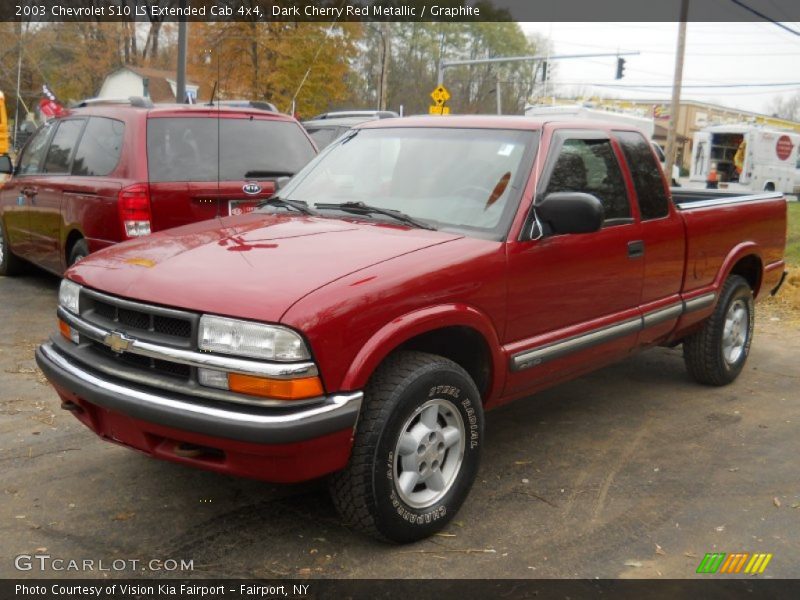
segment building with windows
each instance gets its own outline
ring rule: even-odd
[[[131,96],[148,98],[155,103],[176,103],[177,75],[172,71],[130,66],[125,66],[107,75],[96,97],[103,98],[126,98]],[[199,85],[186,81],[186,96],[192,104],[197,101]]]

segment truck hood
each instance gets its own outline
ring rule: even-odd
[[[70,269],[65,276],[79,283],[103,292],[145,302],[197,311],[273,322],[277,322],[290,306],[309,293],[341,277],[399,256],[459,239],[459,235],[373,222],[361,222],[311,217],[253,213],[188,225],[113,246],[91,255]]]

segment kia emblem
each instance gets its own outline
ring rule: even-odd
[[[261,186],[257,183],[253,182],[248,182],[243,187],[243,192],[249,195],[254,195],[259,194],[262,190]]]

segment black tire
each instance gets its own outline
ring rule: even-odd
[[[483,436],[483,414],[480,395],[472,379],[458,364],[440,356],[419,352],[398,352],[387,359],[375,372],[365,389],[365,397],[358,423],[350,462],[346,468],[330,478],[330,491],[336,508],[349,525],[380,539],[404,543],[425,538],[440,530],[453,518],[468,494],[478,470]],[[406,439],[417,431],[427,431],[418,410],[436,408],[436,427],[457,428],[459,421],[463,426],[462,441],[443,450],[445,438],[435,440],[424,433],[417,452],[404,453],[398,449],[401,433],[408,431]],[[409,504],[399,484],[403,476],[417,478],[416,471],[405,467],[407,461],[432,461],[429,467],[423,462],[417,467],[430,475],[430,467],[439,469],[443,481],[452,481],[449,485],[442,485],[440,490],[428,489],[428,478],[412,488],[408,497],[413,501],[424,494],[444,494],[428,503]],[[457,462],[463,447],[463,458]]]
[[[8,244],[8,240],[6,230],[1,218],[0,221],[0,275],[5,276],[12,276],[20,273],[23,269],[23,265],[22,260],[12,253]]]
[[[89,254],[88,246],[85,239],[79,239],[73,246],[70,252],[68,263],[68,267],[72,266],[77,262],[88,256]]]
[[[717,386],[727,385],[736,379],[743,369],[748,356],[752,340],[755,316],[752,290],[745,279],[737,275],[730,275],[723,286],[715,309],[700,331],[686,338],[683,343],[684,361],[691,376],[700,383]],[[740,351],[734,352],[726,347],[725,340],[732,339],[730,335],[726,338],[726,321],[734,306],[744,309],[746,316],[738,318],[738,324],[746,320],[740,330],[744,338],[741,344],[737,343],[729,347],[735,349],[741,347]]]

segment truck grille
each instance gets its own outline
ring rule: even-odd
[[[159,334],[177,338],[190,338],[192,331],[192,322],[188,319],[182,319],[169,316],[165,316],[117,306],[109,302],[93,298],[93,313],[106,320],[122,326],[126,329],[131,329],[139,331],[149,331]]]
[[[91,345],[94,350],[106,357],[118,362],[123,365],[149,371],[183,380],[188,381],[192,378],[192,367],[184,364],[155,359],[131,353],[124,353],[120,354],[116,353],[102,343],[92,341]]]
[[[191,312],[151,305],[119,298],[84,288],[81,294],[80,314],[83,319],[105,330],[122,332],[130,337],[160,345],[196,351],[195,333],[199,322],[199,315]],[[196,374],[191,366],[180,363],[157,359],[128,352],[118,353],[114,351],[99,340],[88,340],[93,351],[107,360],[112,360],[121,367],[133,368],[146,373],[156,374],[191,382],[196,378]]]

